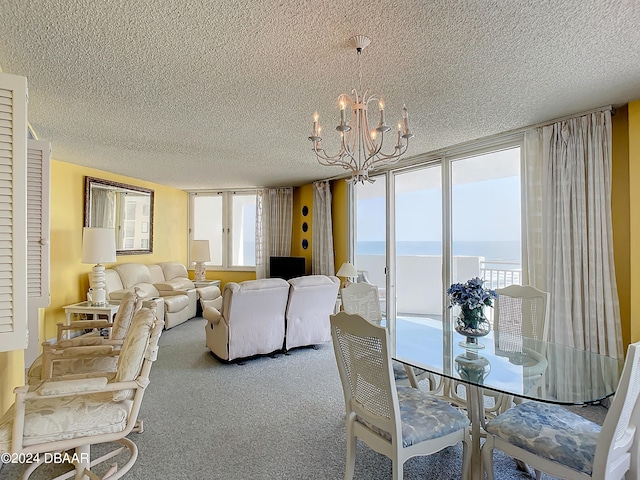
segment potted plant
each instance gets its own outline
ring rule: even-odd
[[[461,310],[460,314],[457,319],[455,328],[457,332],[467,337],[467,341],[460,344],[469,348],[483,348],[478,342],[476,338],[488,334],[490,329],[490,325],[484,313],[484,307],[493,307],[493,300],[498,297],[494,289],[484,288],[484,280],[476,276],[464,283],[460,283],[452,284],[447,291],[450,300],[449,308],[459,306]]]

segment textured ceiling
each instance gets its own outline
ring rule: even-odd
[[[39,137],[50,141],[56,159],[185,189],[295,185],[340,174],[342,169],[319,166],[310,150],[309,137],[314,110],[320,113],[327,148],[337,119],[337,96],[357,86],[357,61],[347,39],[359,33],[373,40],[362,56],[363,84],[384,95],[388,121],[398,119],[403,104],[407,105],[414,137],[409,152],[411,156],[609,104],[621,104],[640,97],[640,6],[638,0],[478,0],[338,1],[166,0],[65,0],[0,0],[0,65],[4,71],[29,77],[29,120]]]

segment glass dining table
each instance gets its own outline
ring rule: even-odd
[[[611,357],[563,345],[521,337],[490,333],[478,341],[483,348],[471,349],[459,345],[465,339],[453,329],[451,320],[403,317],[396,320],[395,328],[391,328],[391,352],[394,359],[466,385],[466,407],[471,422],[472,438],[472,460],[471,479],[481,478],[480,463],[480,442],[484,420],[484,399],[483,390],[539,401],[565,405],[582,405],[597,402],[614,394],[623,366],[623,362]]]

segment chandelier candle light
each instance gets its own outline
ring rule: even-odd
[[[359,35],[350,39],[356,48],[358,61],[359,89],[353,89],[351,95],[342,94],[337,98],[340,111],[340,123],[336,128],[340,136],[340,148],[337,154],[330,156],[321,145],[322,138],[318,112],[314,112],[312,134],[309,138],[313,145],[313,150],[316,154],[318,162],[325,166],[339,166],[351,171],[351,178],[347,181],[352,183],[369,181],[374,182],[369,177],[369,172],[384,165],[390,165],[396,163],[407,150],[410,138],[414,136],[410,131],[408,125],[408,112],[405,105],[402,110],[402,118],[398,125],[395,145],[383,153],[383,145],[386,133],[392,129],[385,122],[385,107],[384,100],[377,94],[371,94],[369,89],[362,90],[361,66],[360,62],[362,50],[368,46],[371,40],[365,36]],[[376,128],[369,129],[368,106],[377,104],[379,113],[379,122]],[[347,122],[347,107],[351,109],[350,120]]]

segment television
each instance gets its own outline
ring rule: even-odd
[[[290,257],[272,256],[270,259],[270,278],[281,278],[287,280],[297,277],[306,275],[305,257]]]

